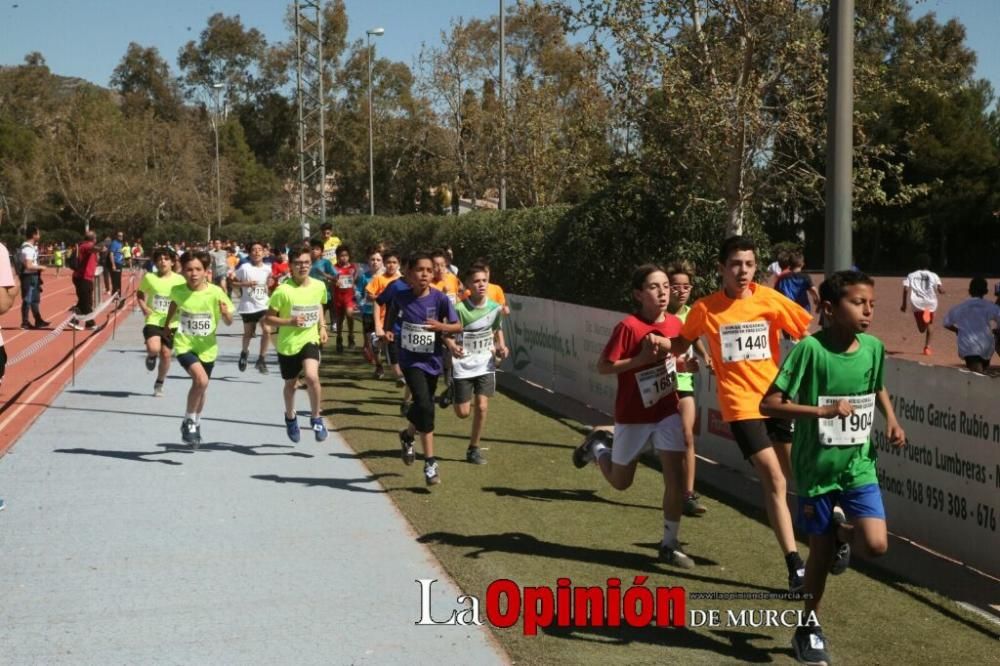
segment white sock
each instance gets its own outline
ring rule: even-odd
[[[599,458],[605,455],[610,455],[611,449],[602,443],[597,442],[592,445],[592,453],[596,462]]]
[[[194,413],[186,413],[184,418],[197,422],[198,414]]]
[[[664,536],[662,542],[663,545],[667,545],[675,547],[679,544],[678,538],[680,521],[676,521],[664,520]]]

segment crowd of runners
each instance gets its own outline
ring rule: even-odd
[[[597,372],[617,376],[613,428],[595,428],[573,452],[572,461],[580,469],[593,462],[610,486],[625,491],[633,482],[640,456],[651,448],[660,459],[664,485],[661,561],[688,570],[696,565],[679,540],[681,519],[707,513],[695,491],[695,382],[700,363],[715,373],[720,409],[737,445],[760,479],[765,509],[785,566],[789,591],[804,594],[806,611],[817,615],[828,575],[846,570],[853,550],[877,557],[887,550],[887,529],[870,437],[876,408],[884,414],[888,439],[897,447],[906,443],[883,381],[885,351],[881,341],[868,334],[875,303],[873,279],[856,270],[834,273],[817,288],[801,272],[801,256],[788,257],[778,276],[779,290],[755,282],[758,251],[750,239],[735,236],[723,242],[717,260],[722,289],[691,303],[695,269],[686,262],[638,267],[628,285],[636,306],[614,329],[596,365]],[[246,372],[252,352],[256,372],[270,374],[272,346],[282,380],[283,421],[288,439],[298,443],[302,435],[296,405],[297,389],[307,390],[310,429],[317,442],[329,437],[321,411],[319,368],[328,341],[333,353],[362,353],[378,380],[389,370],[400,391],[400,408],[407,425],[398,432],[401,462],[413,465],[419,439],[426,485],[442,482],[434,445],[436,407],[452,406],[458,418],[472,418],[466,460],[474,465],[486,462],[479,445],[496,382],[496,367],[508,354],[502,324],[509,312],[502,288],[491,281],[489,261],[482,258],[459,270],[447,250],[401,254],[384,244],[358,251],[341,242],[325,224],[321,235],[299,246],[278,249],[256,241],[242,247],[217,241],[209,247],[159,247],[140,260],[145,270],[134,301],[144,316],[145,367],[155,374],[151,394],[163,397],[170,365],[175,358],[190,378],[180,432],[183,442],[198,447],[211,376],[219,358],[216,332],[239,318],[244,331],[237,369]],[[827,663],[830,659],[823,633],[816,621],[798,629],[792,641],[797,658],[804,663]],[[75,252],[80,315],[87,313],[86,267],[99,251],[91,233]],[[799,557],[786,493],[792,479],[798,488],[797,521],[809,538],[808,562]],[[1000,306],[988,306],[945,321],[961,335],[971,317],[1000,322]],[[13,279],[2,272],[6,257],[0,263],[0,312],[14,304]],[[941,288],[932,279],[909,276],[903,298]],[[809,336],[813,307],[821,314],[822,329]],[[797,342],[782,363],[782,338]],[[974,280],[970,293],[981,298],[986,286]],[[33,268],[30,256],[22,267],[22,276]],[[921,313],[916,321],[929,327],[930,319]]]

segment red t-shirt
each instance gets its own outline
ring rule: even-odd
[[[645,407],[636,377],[637,373],[657,365],[653,363],[648,365],[617,374],[617,391],[615,403],[615,422],[624,424],[637,423],[656,423],[669,416],[678,412],[678,399],[676,391],[671,392],[649,407]],[[681,321],[673,315],[665,313],[663,322],[651,324],[633,315],[628,316],[615,327],[609,340],[602,353],[602,358],[612,362],[634,357],[640,353],[642,341],[649,332],[667,338],[673,338],[679,336],[682,326]]]
[[[353,294],[357,275],[357,270],[356,265],[352,264],[344,266],[335,263],[334,268],[338,276],[333,290],[339,294]]]
[[[84,241],[78,245],[77,254],[77,265],[73,273],[73,277],[87,281],[93,281],[97,265],[98,254],[95,250],[95,242],[91,241]]]
[[[274,262],[271,264],[272,276],[276,278],[289,273],[289,262],[278,263],[280,262]]]

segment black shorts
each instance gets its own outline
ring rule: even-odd
[[[172,349],[172,342],[173,340],[171,335],[166,335],[163,327],[154,325],[146,324],[142,330],[144,340],[148,340],[153,337],[159,337],[161,340],[161,344],[168,349]]]
[[[208,377],[211,377],[215,362],[207,362],[203,361],[193,352],[186,352],[177,356],[178,361],[185,370],[189,370],[195,364],[201,364],[205,371]]]
[[[766,419],[753,419],[729,422],[731,431],[745,459],[749,459],[757,453],[771,447],[775,443],[790,443],[792,439],[792,422],[784,419],[770,418]]]
[[[307,359],[320,360],[320,346],[316,343],[307,343],[297,354],[289,356],[278,354],[278,359],[280,371],[282,379],[287,381],[297,378],[302,371],[304,362]]]
[[[495,396],[496,386],[496,378],[495,373],[491,372],[476,377],[462,378],[453,378],[452,383],[455,404],[462,404],[470,402],[474,396],[484,395],[488,398]]]
[[[677,390],[677,395],[679,400],[690,397],[693,398],[695,394],[691,391]]]
[[[248,313],[240,313],[240,316],[244,324],[256,324],[269,312],[265,309],[260,311]]]
[[[0,344],[0,381],[1,383],[5,373],[8,357],[4,346]]]
[[[971,355],[962,358],[967,363],[980,363],[988,366],[990,364],[990,360],[977,355]]]
[[[362,326],[363,332],[366,338],[375,332],[374,314],[362,314]]]

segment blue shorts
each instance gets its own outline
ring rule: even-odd
[[[798,518],[800,527],[809,535],[823,535],[829,533],[833,526],[833,507],[839,505],[849,520],[859,518],[877,518],[885,520],[885,513],[881,493],[878,484],[870,484],[843,491],[833,491],[819,496],[798,498]]]

